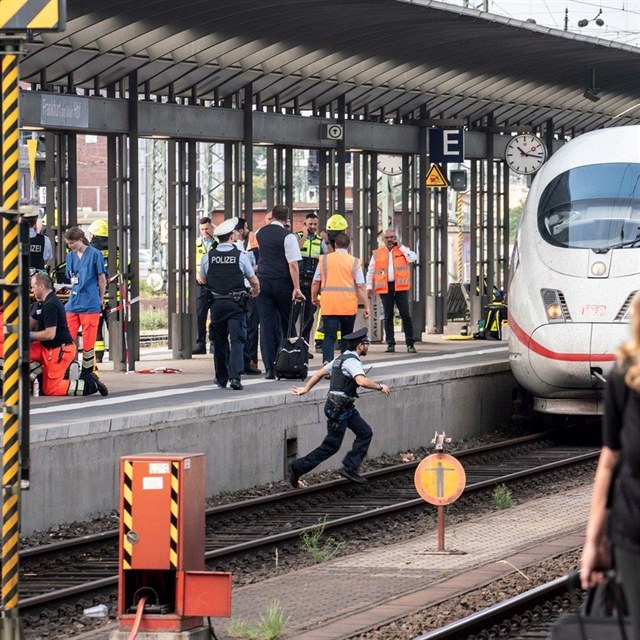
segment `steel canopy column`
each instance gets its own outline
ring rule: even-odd
[[[495,201],[494,147],[493,142],[494,137],[492,132],[494,124],[493,114],[491,113],[487,118],[487,125],[488,131],[487,138],[487,156],[486,160],[487,172],[486,178],[487,188],[486,231],[486,288],[485,295],[487,296],[489,305],[493,300],[493,287],[495,283],[496,261],[495,214],[496,216]]]
[[[168,177],[167,198],[167,217],[168,239],[167,262],[168,286],[168,346],[174,351],[173,335],[174,331],[174,323],[180,321],[175,312],[178,307],[178,282],[179,272],[177,259],[178,253],[176,239],[177,232],[176,215],[177,184],[176,177],[176,150],[177,144],[175,140],[169,140],[167,144],[167,173]],[[225,187],[225,203],[226,201],[226,185]]]
[[[138,99],[137,72],[129,73],[128,84],[128,103],[129,119],[127,177],[128,188],[126,213],[126,226],[129,243],[127,256],[122,255],[120,268],[123,273],[127,272],[127,277],[124,282],[128,292],[128,301],[133,300],[139,297],[140,288],[139,284],[139,228],[140,224],[139,209],[139,174]],[[140,304],[132,304],[125,311],[128,316],[128,354],[127,371],[135,371],[135,362],[140,359],[139,347],[140,339]]]
[[[284,151],[284,156],[285,164],[284,171],[285,181],[284,198],[286,206],[288,207],[291,213],[291,224],[293,227],[293,205],[294,201],[293,194],[293,148],[287,147]]]
[[[427,118],[427,105],[422,105],[420,109],[419,145],[417,176],[418,206],[415,238],[417,246],[413,249],[418,253],[418,274],[416,286],[417,302],[420,302],[414,308],[413,322],[414,326],[414,337],[420,339],[422,333],[426,327],[426,305],[430,290],[429,284],[430,272],[429,268],[430,254],[430,234],[428,217],[429,213],[429,199],[426,184],[426,178],[428,169],[427,142],[428,129],[426,124]]]
[[[337,141],[336,155],[337,167],[337,212],[344,216],[346,213],[346,157],[345,134],[341,139]],[[345,130],[345,96],[343,93],[338,99],[338,108],[337,117],[338,123],[342,125],[344,134]]]
[[[249,83],[244,90],[244,213],[243,217],[252,225],[253,199],[253,134],[252,83]]]

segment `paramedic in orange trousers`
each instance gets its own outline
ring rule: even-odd
[[[43,383],[42,388],[44,395],[57,396],[79,396],[90,395],[98,392],[104,396],[108,395],[107,387],[88,368],[83,368],[79,380],[64,379],[71,362],[75,360],[77,351],[69,330],[64,306],[53,291],[53,282],[47,274],[38,271],[31,279],[31,289],[36,302],[32,304],[30,311],[30,337],[33,357],[41,363],[43,371],[42,375]]]

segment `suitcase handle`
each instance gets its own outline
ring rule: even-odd
[[[286,340],[289,340],[292,336],[292,331],[294,328],[294,321],[293,321],[295,309],[297,304],[301,304],[301,308],[296,323],[297,325],[298,319],[300,324],[299,328],[298,335],[302,335],[302,331],[304,318],[305,305],[306,303],[304,300],[301,302],[294,300],[291,307],[289,318]]]

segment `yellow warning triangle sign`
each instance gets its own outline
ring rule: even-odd
[[[448,187],[449,183],[442,170],[439,165],[434,163],[431,166],[427,174],[426,179],[426,186],[429,188],[439,188]]]

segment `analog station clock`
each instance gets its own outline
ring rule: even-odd
[[[510,169],[519,174],[528,175],[534,174],[541,168],[547,157],[547,151],[545,145],[537,136],[530,134],[521,134],[510,138],[506,146],[505,159]]]
[[[402,156],[383,154],[379,154],[377,157],[377,166],[378,170],[387,175],[398,175],[402,173]]]

